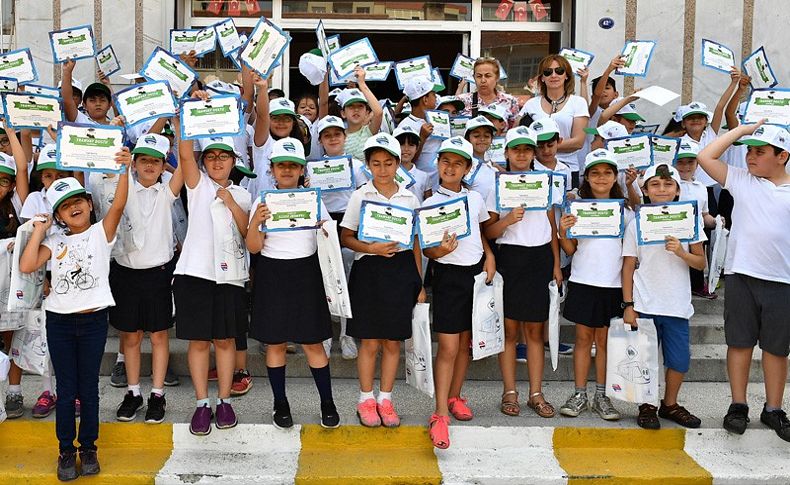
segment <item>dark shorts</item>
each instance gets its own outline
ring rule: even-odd
[[[614,288],[598,287],[569,281],[563,315],[569,321],[589,327],[594,328],[608,327],[611,318],[622,318],[623,312],[621,307],[622,297],[622,288]]]
[[[661,348],[665,367],[676,371],[682,373],[688,372],[690,364],[690,343],[689,320],[677,317],[655,315],[639,313],[639,318],[652,319],[656,328],[659,345]]]
[[[146,269],[134,269],[125,267],[113,261],[110,269],[109,280],[111,289],[116,305],[109,309],[110,324],[115,328],[124,332],[134,332],[141,331],[154,332],[166,330],[173,326],[173,309],[171,287],[176,258],[163,265]]]
[[[787,357],[790,353],[790,284],[764,280],[740,274],[733,274],[725,276],[726,293],[724,313],[726,342],[729,347],[751,348],[758,344],[762,350],[778,356]]]
[[[173,288],[176,310],[176,335],[178,339],[205,341],[235,338],[242,333],[247,333],[248,321],[245,288],[228,284],[218,284],[213,281],[185,275],[176,275],[174,279]]]

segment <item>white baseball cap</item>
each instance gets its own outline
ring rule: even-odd
[[[45,145],[41,148],[36,166],[37,171],[41,171],[47,169],[56,169],[57,144],[53,143]]]
[[[479,113],[483,114],[487,114],[501,121],[506,121],[507,115],[506,108],[500,104],[493,103],[488,105],[482,106],[479,107]]]
[[[671,178],[677,183],[679,188],[681,185],[681,179],[679,173],[676,168],[666,164],[661,164],[657,166],[652,166],[648,167],[643,176],[642,179],[643,180],[642,185],[645,186],[650,178],[657,176],[657,171],[661,166],[666,167]]]
[[[488,120],[485,116],[480,115],[467,121],[466,127],[464,133],[464,137],[468,134],[473,130],[482,127],[486,127],[491,129],[492,133],[496,133],[496,128],[490,120]]]
[[[696,158],[700,150],[700,147],[698,143],[692,140],[686,138],[682,138],[680,143],[676,159],[685,158]]]
[[[629,120],[634,121],[646,121],[642,116],[638,114],[635,103],[631,102],[624,105],[616,114],[621,116]],[[615,103],[623,99],[622,98],[618,98],[614,100],[611,102]]]
[[[206,151],[212,149],[217,149],[234,153],[235,156],[239,156],[234,147],[234,143],[231,137],[224,136],[222,137],[212,137],[208,139],[208,143],[203,147],[202,151]]]
[[[537,142],[547,141],[559,135],[559,128],[555,121],[551,118],[547,117],[534,121],[529,127],[535,134]]]
[[[405,135],[409,135],[420,139],[419,133],[409,124],[402,123],[393,131],[392,135],[397,139],[401,136]]]
[[[300,73],[309,81],[311,85],[319,85],[325,78],[327,71],[327,64],[326,59],[324,59],[319,49],[314,49],[301,55],[298,66]]]
[[[156,134],[147,134],[139,138],[131,154],[142,154],[152,156],[156,158],[166,158],[168,152],[170,147],[170,142],[166,137]]]
[[[401,154],[400,144],[394,136],[386,133],[379,133],[368,138],[365,142],[362,150],[367,154],[368,150],[376,148],[384,149],[395,157],[400,158]]]
[[[465,139],[459,136],[454,136],[443,141],[438,149],[437,154],[445,153],[445,152],[457,154],[469,160],[473,160],[473,148],[471,143]]]
[[[736,144],[741,145],[758,146],[771,145],[786,151],[790,152],[790,133],[784,126],[764,124],[756,129],[753,134],[745,136],[739,139]]]
[[[695,101],[689,104],[680,106],[677,110],[674,117],[675,121],[680,121],[691,115],[696,114],[701,114],[707,117],[709,122],[713,116],[704,103],[698,102]]]
[[[270,101],[269,106],[269,115],[272,116],[284,114],[289,115],[296,117],[294,103],[285,97],[281,97]]]
[[[14,158],[4,153],[0,153],[0,173],[5,173],[15,178],[16,172],[16,166]]]
[[[290,162],[294,162],[302,165],[306,164],[304,148],[300,141],[291,137],[287,137],[277,140],[273,145],[270,160],[272,164],[277,163]]]
[[[340,92],[337,96],[337,101],[341,108],[344,108],[348,105],[357,102],[367,104],[367,100],[362,92],[356,88],[351,89],[345,89]]]
[[[595,128],[583,128],[586,133],[600,136],[605,140],[630,136],[624,125],[615,121],[610,120]]]
[[[215,92],[222,94],[231,94],[240,95],[242,90],[236,85],[225,82],[218,79],[216,79],[206,84],[206,87]]]
[[[507,131],[505,139],[505,148],[511,148],[525,144],[533,146],[531,147],[536,147],[535,135],[530,129],[524,126],[518,126]]]
[[[452,95],[443,96],[438,99],[436,104],[437,108],[444,104],[450,104],[454,106],[459,112],[465,109],[465,104],[459,97]]]
[[[72,80],[71,84],[72,88],[79,90],[81,94],[82,93],[84,92],[84,88],[82,83],[78,80],[74,78],[72,78]],[[62,88],[62,81],[58,83],[58,89]]]
[[[616,156],[612,151],[602,148],[595,150],[588,153],[585,158],[585,171],[591,167],[603,163],[608,164],[614,167],[616,172],[618,170],[618,166],[616,162]]]
[[[416,76],[406,81],[403,92],[408,97],[409,101],[413,101],[422,97],[428,94],[434,90],[434,81],[426,76]]]
[[[53,211],[56,211],[60,204],[72,196],[86,193],[86,191],[77,179],[73,177],[68,177],[54,181],[46,192],[46,200],[52,203]]]
[[[318,121],[317,130],[316,130],[319,135],[326,129],[330,127],[336,127],[345,130],[346,128],[344,121],[340,118],[332,115],[328,115]]]

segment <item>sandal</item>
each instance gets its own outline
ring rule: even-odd
[[[429,434],[433,444],[437,448],[442,449],[446,449],[450,446],[449,433],[449,416],[441,416],[433,413],[429,420]]]
[[[551,418],[555,416],[556,412],[553,406],[545,400],[542,392],[537,392],[530,395],[527,405],[537,413],[540,417],[547,418]],[[540,396],[542,400],[538,402],[533,399]]]
[[[508,416],[519,416],[520,412],[520,406],[518,402],[518,392],[514,390],[503,392],[502,396],[501,407],[500,409],[502,413]],[[506,400],[508,395],[515,395],[514,401]]]

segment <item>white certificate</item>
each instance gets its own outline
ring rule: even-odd
[[[458,240],[471,235],[471,229],[467,196],[458,198],[441,203],[416,209],[416,223],[420,246],[424,248],[439,246],[442,242],[445,232],[449,235],[455,234]]]
[[[321,51],[323,58],[327,60],[332,51],[330,49],[325,30],[322,20],[319,20],[318,24],[316,28],[316,34],[318,46]]]
[[[769,63],[763,47],[761,47],[748,56],[742,63],[744,73],[751,77],[751,86],[756,89],[770,88],[777,85],[778,81]]]
[[[264,79],[268,78],[271,71],[289,44],[291,40],[290,36],[261,16],[247,42],[240,50],[240,60]]]
[[[663,164],[670,166],[674,166],[676,158],[681,142],[680,138],[669,137],[658,135],[651,135],[650,140],[652,147],[653,165],[659,166]]]
[[[4,78],[0,77],[0,93],[11,93],[16,92],[18,88],[18,84],[16,80],[11,78]],[[0,103],[0,116],[5,116],[4,108],[2,103]]]
[[[427,110],[425,116],[426,121],[433,126],[433,130],[429,138],[447,139],[452,136],[449,113],[445,111],[433,110]]]
[[[415,212],[407,208],[366,200],[361,203],[360,216],[360,224],[358,230],[358,240],[369,242],[397,242],[400,247],[409,248],[413,247],[414,224]]]
[[[260,192],[261,201],[266,204],[272,216],[262,226],[262,231],[270,232],[313,229],[317,228],[320,218],[321,190],[316,188],[306,188],[304,189],[280,190],[269,190]]]
[[[115,93],[115,103],[120,115],[124,116],[127,126],[133,126],[148,120],[176,115],[176,104],[172,93],[167,83],[163,81],[154,81],[134,85]]]
[[[622,238],[624,230],[624,200],[601,199],[597,200],[573,200],[569,202],[569,213],[577,218],[576,224],[567,230],[567,237],[572,238]]]
[[[532,171],[530,172],[512,172],[508,173],[496,172],[496,201],[497,211],[519,207],[529,210],[547,210],[551,204],[552,171]]]
[[[56,97],[60,97],[60,89],[52,87],[32,84],[24,86],[24,92],[31,94],[41,94]],[[14,88],[15,89],[9,89],[9,91],[15,91],[18,89]]]
[[[393,64],[393,62],[381,62],[374,64],[370,64],[363,67],[366,73],[365,78],[366,82],[377,81],[385,81],[388,77]],[[353,72],[345,78],[341,80],[336,79],[335,81],[341,85],[342,85],[349,81],[356,83],[357,79],[356,75]]]
[[[2,98],[7,121],[13,128],[18,129],[28,128],[33,129],[45,128],[50,125],[54,127],[64,120],[60,98],[46,95],[40,95],[29,93],[5,93]]]
[[[433,74],[433,68],[431,62],[430,57],[426,55],[402,61],[396,62],[394,67],[399,89],[403,89],[407,81],[413,77],[422,76],[432,80]]]
[[[306,172],[310,181],[310,186],[319,188],[324,192],[343,191],[356,189],[355,179],[352,167],[352,158],[348,155],[336,157],[330,157],[314,161],[308,161],[306,165]]]
[[[187,54],[194,49],[199,29],[170,29],[170,52],[176,55]]]
[[[551,197],[553,206],[563,207],[565,204],[567,196],[566,190],[567,184],[567,178],[565,174],[558,172],[551,172],[552,190],[551,188],[552,193]]]
[[[692,201],[672,202],[660,204],[651,204],[639,205],[636,210],[637,230],[638,245],[655,244],[663,244],[667,236],[672,236],[683,242],[690,242],[698,239],[698,223],[697,200]]]
[[[232,52],[241,47],[243,43],[232,18],[227,19],[214,25],[214,27],[219,45],[224,56],[228,56]]]
[[[352,73],[357,66],[365,66],[371,64],[375,64],[379,62],[377,55],[367,37],[351,43],[332,52],[328,59],[329,64],[336,75],[338,79],[342,79]]]
[[[743,123],[755,123],[765,118],[772,124],[786,125],[790,124],[790,89],[758,89],[752,90],[743,119]]]
[[[594,54],[581,50],[569,48],[562,48],[559,53],[559,55],[565,58],[569,63],[573,72],[576,73],[578,70],[587,68],[592,62],[595,57]]]
[[[194,48],[196,57],[202,57],[206,54],[214,51],[216,47],[217,35],[214,26],[209,26],[197,32]]]
[[[736,64],[735,56],[732,50],[727,47],[716,42],[702,38],[702,65],[724,72],[729,74]]]
[[[433,68],[432,73],[432,80],[434,84],[434,91],[439,92],[443,91],[446,87],[444,81],[439,68]]]
[[[199,99],[189,99],[181,101],[180,109],[181,131],[182,139],[188,140],[193,139],[210,138],[221,136],[237,136],[242,132],[243,126],[241,104],[241,99],[237,94],[214,95],[206,101]]]
[[[84,25],[70,29],[60,30],[49,32],[50,41],[53,54],[54,63],[57,64],[72,60],[95,57],[96,51],[92,29],[90,25]]]
[[[650,62],[656,43],[653,41],[644,41],[635,40],[631,41],[627,41],[620,56],[624,57],[625,65],[621,68],[617,69],[616,74],[627,76],[635,76],[642,77],[646,76]]]
[[[454,77],[460,79],[465,80],[470,83],[474,83],[474,71],[473,67],[475,62],[472,58],[459,53],[456,57],[449,74]]]
[[[116,154],[121,151],[124,145],[124,131],[122,127],[109,125],[103,126],[72,123],[62,123],[58,131],[56,167],[60,170],[70,171],[74,170],[93,171],[109,173],[119,173],[125,168],[115,161]]]
[[[108,45],[96,53],[96,62],[99,69],[107,78],[121,69],[118,59],[114,52],[112,45]]]
[[[633,166],[638,169],[648,167],[652,165],[652,151],[650,135],[646,134],[640,134],[632,136],[609,139],[605,144],[607,149],[613,152],[618,166],[618,170],[623,171]]]
[[[189,95],[192,84],[198,77],[197,73],[190,67],[164,49],[157,47],[151,54],[140,72],[148,81],[167,81],[171,89],[177,97],[182,98]]]
[[[505,137],[495,137],[486,153],[485,158],[490,161],[499,165],[504,166],[506,165],[505,152]]]
[[[329,50],[329,53],[332,53],[338,50],[341,46],[339,34],[338,34],[328,37],[327,38],[327,46]]]
[[[38,78],[38,74],[29,49],[24,48],[17,50],[0,54],[0,77],[16,79],[20,85],[37,82]]]
[[[465,132],[467,123],[471,118],[467,116],[458,116],[450,118],[451,136],[462,136],[463,138]]]
[[[648,101],[659,106],[663,106],[677,98],[681,96],[680,95],[672,91],[659,86],[651,86],[635,92],[631,95]]]

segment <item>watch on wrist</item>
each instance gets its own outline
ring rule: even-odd
[[[628,301],[630,302],[622,302],[621,305],[621,309],[623,309],[623,310],[629,307],[633,307],[634,306],[634,302],[632,301]]]

